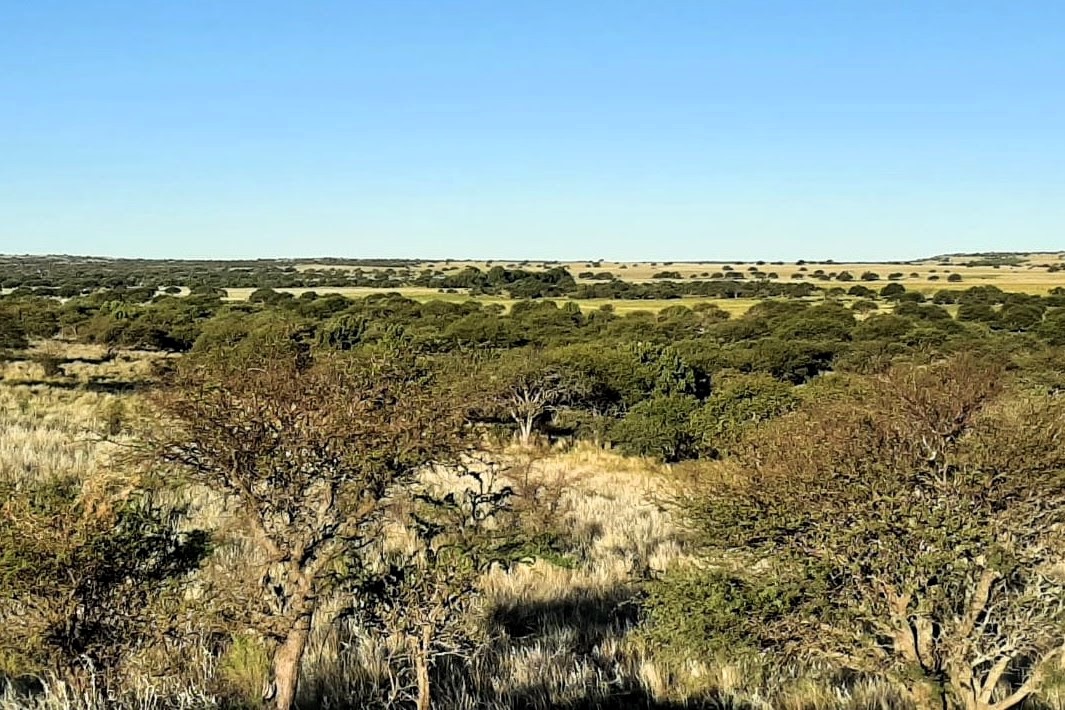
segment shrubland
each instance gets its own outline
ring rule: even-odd
[[[979,285],[928,300],[895,280],[860,297],[877,310],[853,308],[841,298],[767,297],[736,318],[713,304],[620,314],[529,298],[511,306],[416,301],[388,292],[359,299],[260,290],[249,302],[226,302],[209,283],[181,297],[127,284],[61,300],[18,292],[1,297],[0,442],[0,671],[7,705],[298,707],[955,707],[976,710],[1057,703],[1065,638],[1061,539],[1065,462],[1060,292],[1039,298]],[[522,282],[503,268],[453,274],[483,289]],[[558,289],[569,283],[557,270],[546,278]]]

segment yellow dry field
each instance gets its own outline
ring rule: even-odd
[[[436,288],[413,287],[406,287],[398,289],[387,289],[368,287],[331,287],[323,286],[311,288],[276,288],[275,291],[291,293],[297,297],[308,292],[314,292],[321,296],[332,294],[338,294],[349,297],[358,298],[370,295],[398,292],[407,297],[417,300],[467,301],[469,297],[462,293],[450,294],[441,292]],[[240,301],[247,300],[256,288],[246,287],[242,288],[226,288],[227,300]],[[478,300],[493,300],[488,298]],[[508,299],[494,299],[503,301]]]
[[[648,299],[640,300],[618,299],[546,299],[561,303],[574,302],[585,312],[594,311],[608,304],[619,314],[643,311],[655,313],[667,307],[681,305],[690,307],[698,303],[712,303],[733,315],[742,315],[759,299],[715,299],[696,297],[687,297],[678,299]],[[461,290],[456,293],[445,293],[433,288],[409,287],[394,289],[382,289],[366,287],[321,287],[317,288],[279,288],[274,290],[298,295],[312,290],[320,295],[337,294],[353,298],[362,298],[373,294],[398,293],[408,298],[423,302],[435,301],[456,302],[476,301],[481,303],[501,305],[508,310],[517,301],[499,296],[471,296]],[[227,300],[238,301],[247,300],[255,288],[232,288],[227,290]]]
[[[677,272],[682,279],[707,278],[716,272],[725,273],[725,266],[746,276],[753,270],[777,274],[776,282],[796,282],[798,274],[818,285],[854,285],[866,271],[877,274],[880,279],[868,285],[883,286],[891,274],[903,274],[899,281],[909,289],[930,293],[940,289],[963,289],[976,285],[993,285],[1007,291],[1043,294],[1056,287],[1065,287],[1065,252],[1018,255],[1023,261],[1018,265],[988,265],[966,266],[967,262],[980,261],[980,257],[953,257],[942,261],[930,260],[891,263],[811,262],[804,264],[773,262],[579,262],[507,261],[438,261],[420,262],[410,270],[440,270],[457,271],[469,266],[485,270],[498,266],[535,270],[560,266],[567,268],[575,277],[583,273],[601,274],[607,272],[625,281],[638,282],[654,281],[653,276],[664,271]],[[462,294],[440,294],[434,289],[402,289],[405,295],[422,300],[431,295],[441,300],[462,300]],[[827,273],[848,271],[855,277],[854,282],[821,281],[809,276],[819,269]],[[387,267],[361,267],[357,265],[304,264],[299,270],[322,269],[353,270],[359,268],[369,271]],[[375,289],[315,289],[322,293],[336,291],[351,295],[360,295]],[[254,289],[230,289],[230,298],[244,298]],[[962,282],[952,282],[947,280],[953,272],[962,276]],[[1049,272],[1051,266],[1063,267],[1061,271]],[[298,294],[301,289],[286,289]]]

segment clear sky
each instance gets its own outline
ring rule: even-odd
[[[343,2],[202,0],[0,0],[0,252],[127,256],[232,257],[314,256],[691,260],[704,259],[904,259],[951,251],[1065,249],[1065,1],[953,1],[565,0],[347,0]]]

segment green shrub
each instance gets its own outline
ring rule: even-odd
[[[0,576],[0,656],[19,673],[50,672],[83,688],[92,683],[110,685],[134,650],[173,630],[174,610],[165,603],[179,601],[181,582],[199,566],[207,551],[207,536],[200,531],[180,532],[175,512],[160,507],[143,491],[128,492],[115,485],[87,486],[73,476],[41,481],[0,482]]]
[[[706,570],[675,568],[647,586],[642,606],[643,624],[638,638],[654,647],[657,657],[665,658],[667,662],[683,664],[694,658],[708,659],[718,655],[726,655],[733,660],[756,654],[763,649],[758,640],[759,628],[777,621],[809,601],[818,591],[814,585],[778,583],[769,585],[753,583],[722,569]]]
[[[750,428],[793,409],[799,402],[792,386],[763,373],[749,375],[735,374],[721,379],[716,385],[713,393],[701,408],[692,415],[691,427],[699,453],[704,456],[715,457],[725,454],[740,438]]]
[[[629,455],[653,457],[669,462],[693,457],[696,453],[696,443],[690,419],[699,406],[698,400],[693,396],[676,394],[653,397],[636,405],[618,422],[611,429],[609,434],[610,440],[619,450]]]
[[[26,332],[21,323],[13,316],[0,311],[0,349],[23,349],[29,346],[28,340]]]

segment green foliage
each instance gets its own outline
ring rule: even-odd
[[[166,604],[176,602],[181,582],[198,566],[208,550],[205,533],[180,531],[178,514],[155,503],[147,492],[106,489],[103,493],[86,489],[73,476],[50,480],[0,484],[0,565],[0,622],[6,630],[0,639],[1,655],[20,664],[16,671],[33,673],[46,670],[81,684],[89,675],[106,684],[138,646],[167,632],[173,620]]]
[[[698,444],[694,446],[702,456],[714,458],[724,455],[739,442],[742,436],[753,427],[794,409],[799,401],[792,386],[765,374],[734,374],[717,380],[714,392],[692,416],[691,427]]]
[[[981,302],[974,302],[970,301],[962,303],[959,307],[957,317],[959,321],[965,321],[989,323],[997,323],[998,315],[989,304]]]
[[[913,322],[909,319],[896,314],[880,314],[871,316],[859,324],[853,331],[853,338],[858,341],[879,340],[897,340],[906,335],[914,326]]]
[[[11,314],[0,310],[0,349],[22,349],[28,347],[29,343],[25,329],[17,318]]]
[[[761,339],[730,350],[730,358],[732,367],[748,373],[755,372],[767,373],[776,378],[796,384],[801,384],[830,369],[834,358],[841,348],[841,344],[830,341],[813,341],[794,339],[783,339],[774,337]]]
[[[1042,322],[1045,308],[1040,302],[1007,302],[1000,310],[996,319],[998,327],[1015,332],[1022,332],[1035,329]]]
[[[680,667],[694,658],[704,659],[725,656],[734,662],[767,651],[782,651],[760,633],[763,629],[785,623],[791,616],[809,614],[817,608],[819,596],[827,591],[823,580],[803,579],[799,580],[775,579],[769,583],[718,567],[705,569],[673,568],[661,578],[647,585],[642,607],[643,621],[639,637],[642,642],[652,645],[660,656]]]
[[[889,299],[895,299],[902,295],[906,291],[905,287],[901,284],[894,282],[886,285],[880,290],[880,296]]]
[[[712,560],[728,559],[745,569],[761,568],[753,584],[789,587],[797,580],[820,580],[817,593],[750,627],[748,645],[773,647],[801,658],[817,654],[853,670],[883,672],[904,682],[915,674],[931,683],[948,683],[959,702],[969,703],[1000,684],[1010,684],[1014,704],[1033,691],[1039,672],[1060,651],[1065,615],[1058,601],[1065,587],[1044,572],[1061,557],[1057,528],[1065,522],[1065,414],[1059,401],[1048,398],[1002,397],[1002,370],[965,356],[927,366],[901,368],[871,382],[868,388],[780,419],[752,436],[734,458],[694,475],[679,500]],[[711,629],[721,623],[713,611]]]
[[[668,394],[653,397],[635,405],[609,432],[609,440],[621,451],[629,455],[653,457],[670,462],[692,457],[696,454],[696,438],[693,431],[691,420],[699,405],[699,401],[693,396],[682,394]]]
[[[1040,325],[1038,329],[1038,335],[1052,345],[1061,346],[1065,346],[1065,308],[1059,308],[1048,314],[1045,319]]]
[[[367,330],[367,322],[365,318],[349,314],[342,314],[333,317],[318,330],[318,342],[324,346],[340,350],[350,350],[360,343]]]

